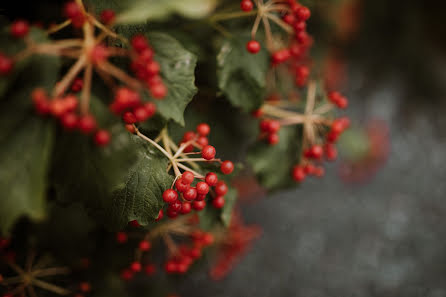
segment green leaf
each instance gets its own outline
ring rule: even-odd
[[[258,53],[254,55],[250,53],[246,50],[246,44],[251,38],[245,34],[237,34],[233,36],[235,37],[224,40],[217,57],[217,72],[218,86],[223,93],[232,104],[246,111],[250,111],[260,107],[264,98],[266,73],[267,73],[269,62],[267,50],[263,49]]]
[[[193,54],[188,51],[177,41],[168,35],[161,33],[152,33],[148,35],[151,44],[155,51],[155,60],[160,64],[162,77],[168,89],[168,95],[163,99],[156,102],[158,108],[158,112],[167,120],[171,119],[184,126],[184,110],[193,98],[197,91],[195,84],[195,70],[197,59]]]
[[[292,186],[294,183],[291,177],[291,170],[298,160],[300,149],[301,130],[294,127],[282,127],[279,133],[280,140],[278,144],[271,146],[263,142],[256,142],[253,148],[248,152],[247,161],[249,163],[257,177],[261,185],[270,190],[274,190],[283,187]]]
[[[46,202],[45,197],[47,185],[47,177],[54,132],[52,122],[45,118],[39,118],[35,116],[30,94],[35,87],[42,87],[49,89],[56,83],[60,66],[60,59],[56,57],[43,56],[37,55],[27,59],[7,78],[7,82],[1,83],[0,92],[0,164],[0,188],[3,194],[0,200],[0,229],[4,232],[8,232],[17,219],[26,215],[32,219],[39,220],[45,217]],[[30,36],[35,40],[42,41],[46,38],[41,30],[33,29]],[[23,47],[7,40],[2,45],[2,49],[8,46],[10,50],[19,50]]]
[[[217,0],[139,0],[126,3],[117,17],[117,23],[126,24],[142,23],[151,20],[158,20],[166,18],[173,14],[178,14],[188,18],[203,18],[212,12],[217,4]]]
[[[220,218],[223,223],[225,227],[228,227],[230,223],[232,216],[233,209],[237,200],[237,196],[238,194],[237,190],[231,187],[232,188],[229,188],[228,192],[225,196],[225,204],[221,212]]]
[[[42,220],[45,216],[45,200],[47,171],[53,139],[53,129],[51,129],[51,124],[35,117],[31,117],[21,124],[21,126],[0,143],[0,188],[2,191],[2,197],[0,200],[0,226],[3,233],[8,232],[16,220],[22,216],[26,215],[35,220]]]
[[[57,157],[54,163],[53,178],[56,188],[58,198],[67,201],[77,201],[81,200],[84,204],[97,219],[112,229],[124,227],[130,220],[137,220],[142,226],[154,221],[163,205],[162,196],[163,191],[170,187],[173,179],[166,171],[168,160],[153,147],[147,144],[137,137],[130,134],[119,123],[108,128],[112,135],[112,142],[106,148],[97,148],[84,135],[67,135],[61,138],[57,147]]]

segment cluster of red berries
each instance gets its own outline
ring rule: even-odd
[[[321,162],[324,158],[328,161],[334,161],[337,157],[337,151],[335,144],[340,134],[348,128],[350,124],[350,120],[345,117],[334,120],[329,131],[326,136],[326,142],[322,145],[314,145],[304,151],[303,156],[301,163],[295,166],[292,171],[292,176],[294,180],[298,182],[302,182],[308,175],[312,175],[318,177],[322,177],[325,173],[324,168],[320,166],[315,166],[312,162]]]
[[[171,274],[183,274],[187,272],[195,260],[199,259],[202,255],[202,249],[210,245],[214,242],[214,238],[212,234],[201,231],[196,231],[191,234],[192,241],[192,245],[181,245],[179,248],[177,253],[169,258],[166,262],[164,266],[166,273]]]
[[[310,10],[306,7],[300,4],[295,0],[288,0],[284,3],[289,9],[283,10],[282,20],[286,23],[291,26],[294,32],[288,47],[274,52],[271,56],[271,64],[274,66],[285,62],[291,60],[293,70],[295,77],[295,82],[297,86],[301,87],[306,84],[310,72],[309,68],[302,63],[303,58],[305,58],[307,53],[313,42],[311,37],[306,30],[306,21],[310,18],[311,14]],[[255,54],[259,52],[261,48],[260,42],[251,39],[246,46],[248,52]],[[251,0],[241,0],[241,9],[246,12],[253,10],[253,4]]]
[[[163,192],[163,200],[168,203],[167,216],[170,218],[175,218],[180,214],[187,214],[193,209],[197,211],[200,211],[204,209],[206,205],[206,197],[213,187],[213,195],[215,195],[212,201],[212,205],[216,208],[223,208],[225,201],[224,197],[228,190],[228,187],[224,181],[219,181],[217,175],[212,172],[207,173],[204,181],[198,181],[193,187],[192,184],[194,181],[194,173],[186,171],[175,181],[175,189],[169,189]]]
[[[126,281],[128,281],[132,279],[136,273],[142,272],[149,276],[153,275],[156,271],[155,265],[151,263],[145,263],[143,264],[139,261],[133,261],[129,266],[121,271],[121,278]],[[144,239],[139,242],[138,246],[138,250],[143,253],[150,251],[152,246],[150,242]],[[128,238],[127,234],[124,232],[118,232],[116,235],[117,242],[121,244],[127,242]]]
[[[115,96],[113,101],[110,105],[110,110],[114,113],[118,115],[122,115],[124,122],[129,125],[132,125],[136,123],[145,121],[153,116],[156,112],[156,105],[151,102],[143,102],[139,93],[130,89],[126,87],[121,87],[115,92]]]
[[[262,139],[266,139],[266,140],[270,145],[274,145],[278,143],[279,141],[279,137],[278,133],[281,127],[280,122],[276,120],[270,119],[263,119],[262,121],[261,119],[259,126],[261,134],[260,133],[260,138]]]
[[[167,94],[167,89],[162,80],[160,76],[160,66],[154,59],[154,51],[150,46],[147,38],[142,35],[137,35],[132,38],[131,43],[132,47],[134,51],[134,56],[132,60],[131,67],[132,70],[139,79],[144,82],[150,91],[151,95],[156,99],[163,99]]]
[[[59,120],[62,126],[68,131],[72,131],[77,130],[84,134],[89,135],[94,134],[94,142],[99,146],[106,146],[110,141],[111,137],[109,131],[98,129],[96,121],[93,115],[89,114],[83,115],[78,115],[78,109],[79,103],[76,96],[70,94],[63,97],[51,99],[43,89],[37,88],[31,94],[32,101],[37,113],[41,115],[50,115]]]
[[[338,108],[343,109],[347,108],[348,104],[348,102],[347,98],[340,94],[339,92],[333,91],[328,94],[328,98],[330,101],[332,103],[338,107]]]

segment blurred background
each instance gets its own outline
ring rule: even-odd
[[[259,297],[276,296],[326,297],[339,296],[412,296],[435,297],[446,296],[446,165],[446,108],[446,30],[445,15],[446,1],[343,0],[339,1],[314,1],[312,22],[309,26],[315,37],[315,46],[330,48],[326,64],[326,76],[329,84],[341,87],[350,99],[349,115],[354,123],[352,130],[341,141],[340,160],[328,167],[326,179],[310,180],[297,189],[265,196],[253,183],[243,187],[244,197],[241,209],[247,223],[260,225],[264,233],[235,269],[220,282],[211,282],[205,269],[187,276],[178,292],[183,296],[255,296]]]

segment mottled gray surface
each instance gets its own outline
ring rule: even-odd
[[[245,221],[260,224],[265,232],[252,251],[226,279],[220,282],[210,281],[204,270],[191,276],[179,291],[182,296],[230,297],[245,296],[267,297],[275,296],[330,297],[361,296],[416,296],[437,297],[446,296],[446,140],[441,134],[442,112],[434,111],[413,116],[409,120],[399,115],[405,106],[404,95],[399,91],[397,81],[380,86],[367,98],[357,98],[361,92],[361,81],[358,77],[355,84],[359,87],[350,91],[353,118],[360,121],[369,117],[379,117],[390,122],[392,147],[389,161],[370,182],[364,185],[345,186],[337,176],[335,164],[328,169],[326,179],[306,182],[302,188],[271,196],[256,204],[244,207]]]

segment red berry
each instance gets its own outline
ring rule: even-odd
[[[138,246],[139,250],[145,252],[149,251],[151,248],[151,244],[150,242],[146,240],[142,240],[142,242],[141,240]]]
[[[64,10],[64,15],[70,19],[71,19],[72,25],[76,28],[81,28],[84,23],[86,19],[84,14],[80,7],[76,2],[72,1],[65,3]]]
[[[127,124],[133,124],[137,122],[137,120],[135,116],[132,112],[128,112],[124,113],[123,117],[123,121]]]
[[[63,127],[68,130],[72,130],[76,128],[78,123],[78,116],[74,113],[65,113],[61,118],[61,122]]]
[[[189,184],[189,185],[193,182],[194,178],[194,174],[193,173],[189,171],[185,171],[182,175],[182,179],[185,184]]]
[[[305,6],[301,6],[297,9],[296,14],[299,19],[304,21],[310,18],[311,14],[310,10],[306,7]]]
[[[171,274],[177,272],[177,263],[171,260],[167,262],[166,263],[164,267],[166,272],[166,273]]]
[[[211,130],[209,125],[205,123],[202,123],[198,125],[196,129],[198,134],[202,136],[206,136],[209,135],[210,131]]]
[[[167,211],[167,216],[172,219],[176,218],[178,216],[178,212],[171,208],[168,208]]]
[[[13,37],[18,38],[22,38],[26,36],[29,32],[29,25],[27,21],[21,20],[16,20],[18,21],[14,21],[11,25],[10,32]]]
[[[324,147],[326,159],[330,161],[332,161],[336,160],[337,156],[337,152],[336,147],[332,144],[326,144]]]
[[[83,293],[88,292],[91,290],[91,285],[87,282],[81,282],[79,285],[79,287],[80,291],[85,292]]]
[[[197,195],[197,189],[195,188],[190,188],[184,192],[183,195],[184,199],[189,200],[187,201],[191,201],[195,199],[196,199]]]
[[[301,168],[303,167],[297,165],[293,168],[292,175],[293,179],[298,182],[302,182],[305,178],[306,176],[304,168]]]
[[[140,272],[142,268],[142,266],[140,262],[132,262],[130,266],[130,269],[134,272]]]
[[[179,212],[181,210],[182,206],[182,205],[181,201],[177,200],[176,201],[169,205],[169,209],[171,209],[176,212]]]
[[[267,139],[269,144],[272,145],[274,145],[278,143],[279,141],[279,135],[275,133],[271,134],[269,134]]]
[[[129,269],[126,269],[122,271],[121,272],[120,276],[122,280],[127,281],[131,280],[132,279],[134,275],[133,271]]]
[[[109,25],[113,23],[115,19],[115,12],[112,10],[110,9],[106,9],[102,11],[100,16],[101,20],[104,24]]]
[[[199,136],[197,140],[197,144],[202,147],[207,146],[209,143],[208,139],[206,138],[208,137],[203,136]]]
[[[183,202],[182,205],[182,207],[180,211],[181,214],[185,214],[190,213],[191,209],[192,208],[191,203],[187,202]]]
[[[161,220],[163,218],[164,214],[163,210],[161,209],[158,214],[157,218],[154,220],[157,222]]]
[[[212,204],[215,208],[220,209],[224,206],[225,202],[225,200],[223,196],[218,196],[212,200]]]
[[[268,131],[271,133],[277,133],[280,129],[281,125],[280,127],[280,122],[276,120],[272,120],[270,121],[269,122],[269,127]]]
[[[210,145],[206,145],[208,146],[203,147],[201,154],[203,158],[207,160],[211,160],[214,159],[215,155],[216,155],[216,151],[214,147]]]
[[[137,220],[133,220],[129,222],[129,225],[133,227],[141,227],[141,226]]]
[[[282,18],[284,22],[290,25],[292,25],[296,20],[293,14],[287,14],[282,17],[284,18]]]
[[[149,118],[149,115],[146,109],[142,106],[141,106],[134,109],[133,113],[138,123],[139,122],[143,122]]]
[[[0,74],[2,75],[6,75],[10,73],[13,68],[13,60],[9,58],[1,53],[0,54]]]
[[[192,202],[192,208],[195,210],[200,211],[204,209],[206,205],[206,202],[204,200],[198,201],[196,200]]]
[[[200,182],[197,183],[196,186],[197,193],[201,195],[205,195],[208,194],[208,193],[210,189],[209,190],[209,185],[205,182],[200,181]]]
[[[134,125],[128,124],[126,125],[125,126],[126,130],[131,133],[134,134],[136,134],[136,130]]]
[[[251,0],[242,0],[240,5],[242,10],[246,12],[248,12],[252,10],[253,8],[253,4]]]
[[[315,145],[310,148],[310,153],[312,157],[316,159],[320,159],[323,155],[323,151],[324,153],[322,146],[319,145]]]
[[[325,169],[322,167],[316,167],[314,171],[314,175],[317,177],[323,177],[325,174]]]
[[[191,131],[188,131],[184,133],[183,138],[183,142],[191,141],[192,140],[196,138],[196,136],[195,132]]]
[[[116,235],[116,241],[121,244],[127,242],[128,238],[127,234],[124,232],[117,232]]]
[[[160,71],[160,66],[157,62],[152,60],[146,65],[146,69],[147,73],[151,76],[157,75]]]
[[[282,49],[284,50],[280,50],[272,54],[271,58],[273,64],[279,64],[284,62],[290,58],[291,56],[291,54],[289,50],[287,49]]]
[[[315,166],[313,164],[309,163],[304,166],[304,170],[305,174],[313,174],[315,170]]]
[[[342,97],[340,98],[339,98],[336,104],[340,109],[344,109],[348,107],[348,102],[347,98],[343,97]]]
[[[202,243],[206,246],[211,245],[214,241],[214,236],[210,233],[204,233],[202,239]]]
[[[162,83],[158,83],[150,87],[151,95],[156,99],[163,99],[167,94],[167,90],[166,86]]]
[[[196,199],[194,200],[199,201],[205,200],[206,196],[206,194],[198,194]]]
[[[98,130],[95,135],[94,140],[97,146],[102,147],[106,146],[109,144],[110,140],[111,137],[109,132],[105,130]]]
[[[148,42],[146,38],[142,35],[135,35],[131,40],[131,44],[134,49],[139,53],[140,53],[146,49],[148,48]]]
[[[163,194],[163,199],[165,202],[170,204],[176,201],[178,197],[178,196],[177,192],[172,189],[167,189],[169,190],[165,190]]]
[[[152,68],[154,66],[158,69],[154,72],[159,72],[159,67],[158,63],[157,65],[148,66],[153,62],[152,60],[154,56],[154,51],[150,48],[146,48],[140,53],[139,57],[139,61],[149,65],[146,65],[146,71],[150,73],[149,67],[150,68]]]
[[[223,163],[222,161],[220,168],[222,173],[226,175],[232,173],[234,169],[234,164],[230,161],[224,161]]]
[[[211,172],[207,173],[207,174],[205,178],[206,183],[210,186],[215,186],[217,183],[218,182],[218,178],[216,174],[212,172]]]
[[[76,93],[82,90],[83,86],[83,80],[81,78],[77,77],[78,78],[75,78],[71,86],[71,90]]]
[[[259,52],[261,48],[260,43],[254,40],[252,40],[247,43],[246,47],[249,53],[255,54]]]
[[[184,183],[184,182],[183,178],[179,178],[175,183],[175,186],[178,191],[182,193],[189,189],[190,188],[190,184]]]
[[[228,188],[225,182],[223,181],[219,181],[215,187],[214,189],[217,195],[219,196],[223,196],[227,193],[228,189]]]
[[[78,128],[79,126],[80,131],[85,134],[89,134],[93,132],[96,128],[96,122],[95,118],[91,115],[85,115],[80,118]]]
[[[151,102],[148,102],[144,104],[144,107],[147,113],[149,118],[153,116],[156,112],[157,107],[156,106],[155,104]]]

